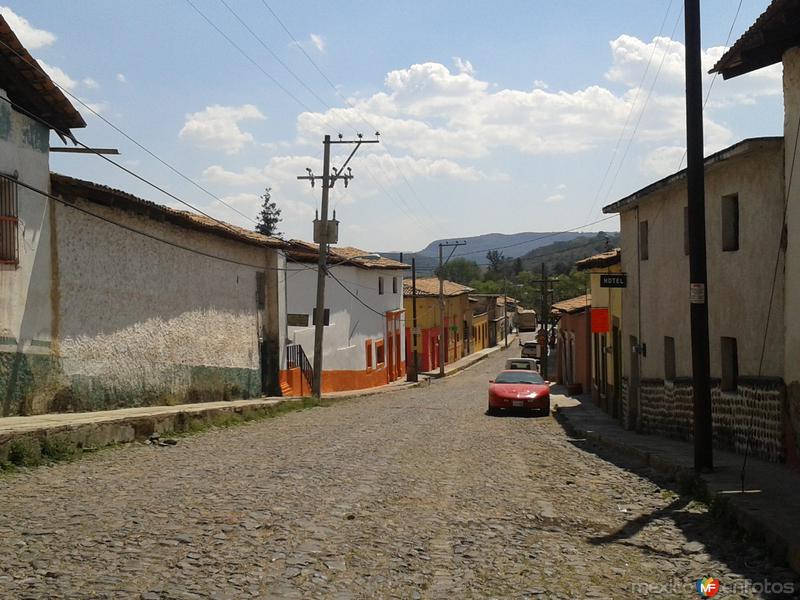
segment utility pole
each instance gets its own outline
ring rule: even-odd
[[[504,292],[503,296],[504,300],[503,304],[504,316],[504,332],[505,336],[504,345],[505,349],[508,349],[508,320],[507,297],[507,281],[504,277]]]
[[[534,280],[532,283],[541,285],[541,316],[540,321],[541,329],[544,333],[544,343],[540,343],[540,360],[543,379],[547,379],[548,375],[549,334],[548,329],[549,320],[547,307],[548,301],[549,285],[551,281],[547,275],[545,263],[541,263],[541,280]],[[539,340],[537,331],[537,341]]]
[[[416,274],[415,257],[412,257],[411,266],[412,264],[412,323],[411,338],[413,354],[413,369],[407,369],[407,381],[414,382],[418,382],[418,342],[417,319],[417,299]]]
[[[343,180],[346,188],[353,176],[348,164],[362,143],[378,143],[379,132],[376,132],[376,140],[362,140],[362,134],[357,134],[357,140],[344,140],[340,133],[338,139],[332,141],[330,135],[324,135],[323,176],[315,176],[310,168],[306,168],[308,175],[296,177],[300,180],[308,180],[313,188],[317,179],[322,180],[321,211],[321,219],[314,220],[314,240],[318,245],[319,250],[318,259],[316,302],[314,314],[315,333],[312,382],[312,396],[321,398],[321,384],[323,364],[323,336],[325,321],[324,316],[325,278],[327,274],[327,256],[329,244],[338,242],[338,220],[328,221],[328,208],[329,192],[337,180]],[[340,169],[333,168],[333,175],[330,174],[330,148],[331,144],[354,144],[356,145]]]
[[[446,334],[445,319],[444,315],[445,305],[443,287],[443,267],[447,261],[443,261],[443,247],[454,247],[447,260],[449,261],[455,251],[456,247],[465,245],[467,241],[457,241],[455,242],[444,242],[438,244],[439,250],[439,268],[438,272],[439,284],[440,329],[440,334],[439,353],[440,357],[439,374],[443,378],[445,373],[444,369],[447,352]]]
[[[701,69],[701,36],[699,0],[685,0],[685,45],[687,152],[687,180],[690,280],[690,312],[694,409],[694,467],[697,472],[708,471],[713,468],[713,435],[710,378],[707,272],[705,225],[703,133],[703,107]]]

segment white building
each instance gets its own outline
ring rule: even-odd
[[[1,416],[189,402],[279,393],[280,366],[284,360],[280,334],[285,328],[283,299],[284,242],[190,213],[168,208],[101,185],[49,173],[50,128],[63,139],[71,138],[70,129],[85,126],[83,119],[22,46],[0,16],[0,171],[0,412]]]
[[[52,200],[27,188],[49,191],[49,145],[51,127],[63,138],[70,138],[70,129],[85,127],[85,121],[21,44],[4,19],[0,16],[0,157],[0,298],[0,416],[30,411],[30,391],[37,374],[49,372],[52,364],[53,320],[50,301],[53,272],[50,258],[54,251]]]
[[[328,263],[329,275],[326,281],[322,387],[323,392],[368,388],[386,384],[405,375],[405,317],[403,307],[403,274],[408,265],[385,258],[368,258],[368,253],[358,248],[331,248]],[[286,340],[292,357],[301,348],[309,362],[313,362],[314,342],[314,309],[316,302],[317,268],[317,245],[293,240],[288,251],[286,290],[287,320]],[[284,378],[284,393],[308,394],[310,383],[300,372],[297,363],[293,362]]]

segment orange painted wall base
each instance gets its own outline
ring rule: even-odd
[[[322,376],[322,393],[364,389],[389,384],[387,372],[385,367],[368,371],[351,371],[345,370],[323,371]],[[281,371],[280,378],[281,385],[284,395],[299,396],[311,396],[311,391],[310,387],[303,377],[300,368]]]

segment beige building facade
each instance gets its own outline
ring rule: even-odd
[[[706,238],[708,277],[709,339],[715,441],[720,446],[741,451],[750,446],[750,451],[774,461],[786,460],[783,378],[784,372],[784,269],[782,256],[776,272],[772,259],[781,240],[784,199],[783,138],[758,138],[745,140],[708,157],[705,162]],[[630,428],[688,438],[692,436],[691,338],[689,320],[689,270],[686,184],[685,171],[678,172],[604,208],[604,212],[621,214],[621,269],[628,274],[628,286],[621,291],[624,314],[622,332],[623,420]]]

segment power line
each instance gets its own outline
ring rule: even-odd
[[[144,183],[217,223],[235,233],[237,233],[231,225],[212,216],[147,179],[104,155],[76,139],[73,135],[73,139],[76,144],[129,174]],[[0,96],[0,100],[4,101],[11,105],[14,109],[41,123],[51,129],[58,131],[58,129],[50,123],[7,98]]]
[[[550,233],[537,237],[526,240],[492,248],[488,248],[467,252],[459,253],[458,257],[474,254],[483,253],[493,250],[499,250],[526,244],[567,233],[573,233],[590,226],[618,217],[614,214],[589,223],[585,224],[565,230]]]
[[[86,109],[124,137],[176,174],[225,206],[243,217],[255,223],[254,219],[243,213],[223,200],[164,160],[135,139],[113,123],[78,97],[65,88],[53,81],[53,82],[61,91],[80,104]],[[13,52],[17,57],[36,69],[40,69],[38,64],[35,65],[29,61],[0,39],[0,43],[7,49]],[[58,131],[57,128],[50,126],[51,129]],[[77,142],[73,135],[72,137],[73,141]]]
[[[597,190],[590,208],[585,218],[590,218],[595,205],[605,184],[607,177],[616,158],[618,149],[636,105],[648,73],[656,50],[658,45],[656,41],[661,35],[669,15],[674,0],[670,0],[669,4],[666,11],[657,35],[655,36],[653,46],[648,59],[647,64],[637,88],[635,96],[626,116],[626,118],[606,169]]]
[[[215,30],[223,37],[244,57],[280,89],[309,113],[314,113],[312,109],[284,86],[273,76],[268,72],[239,45],[219,27],[190,0],[185,1]],[[332,107],[286,65],[263,40],[256,32],[252,30],[225,1],[220,0],[234,16],[263,47],[304,87],[308,90],[328,109],[332,111]],[[400,195],[396,196],[406,208],[409,216],[423,227],[431,227],[416,216],[404,199]],[[363,166],[375,183],[379,186],[386,196],[391,198],[391,194],[373,174],[367,165]],[[343,121],[351,128],[358,133],[358,129],[343,116]],[[325,120],[330,120],[334,115],[329,115]],[[379,161],[379,166],[386,171]]]
[[[367,304],[362,300],[353,292],[338,279],[330,270],[331,269],[326,269],[326,273],[333,279],[349,294],[365,307],[385,319],[385,314],[375,309]]]
[[[325,73],[313,59],[276,13],[265,0],[262,0],[262,3],[275,19],[309,62],[328,84],[336,95],[349,108],[355,111],[362,121],[371,128],[377,130],[376,126],[369,121],[357,108],[354,104],[349,101],[346,97],[342,95],[337,86]],[[410,181],[395,160],[391,153],[387,148],[386,153],[392,164],[411,191],[413,195],[422,208],[433,220],[438,221],[422,201]],[[385,140],[384,147],[386,147]]]
[[[634,126],[633,132],[628,140],[622,157],[614,174],[604,197],[604,204],[610,195],[617,178],[627,155],[645,112],[653,91],[657,82],[666,57],[674,42],[674,36],[683,14],[683,6],[681,8],[670,36],[670,41],[664,50],[655,76],[646,97],[641,111]]]
[[[727,48],[731,38],[734,27],[742,6],[743,0],[739,0],[739,2],[735,14],[728,32],[724,46]],[[703,106],[704,110],[707,104],[712,90],[719,74],[719,72],[715,71],[706,94]],[[687,151],[685,149],[677,170],[680,170],[685,159]]]
[[[48,198],[60,204],[92,217],[130,232],[173,247],[209,258],[229,263],[261,270],[288,271],[297,271],[302,269],[292,269],[251,264],[219,256],[176,243],[113,220],[71,203],[55,195],[19,180],[10,175],[0,173],[1,178]]]

